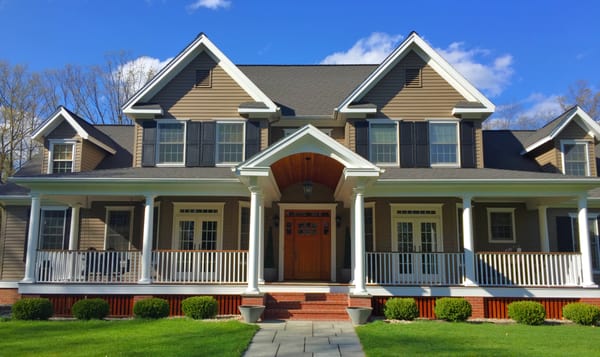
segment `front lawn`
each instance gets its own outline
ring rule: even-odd
[[[179,318],[177,319],[94,321],[12,321],[0,322],[0,355],[5,356],[174,356],[239,356],[245,350],[258,326],[244,324],[238,321],[208,322]]]
[[[598,356],[600,349],[600,328],[574,325],[555,325],[529,326],[514,324],[471,323],[452,323],[437,321],[417,321],[410,323],[386,323],[382,321],[376,322],[355,328],[368,357],[381,356],[441,355],[447,356]]]

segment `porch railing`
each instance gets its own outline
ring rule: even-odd
[[[390,252],[366,252],[367,284],[390,285],[457,285],[462,284],[464,272],[464,258],[463,253],[412,253]]]
[[[38,250],[35,270],[36,282],[85,283],[135,283],[140,279],[141,255],[139,251],[78,251]]]
[[[248,251],[187,251],[159,250],[153,252],[152,258],[154,273],[153,282],[160,283],[245,283],[247,280],[247,269]]]
[[[576,286],[581,284],[582,280],[581,254],[577,253],[528,253],[512,252],[508,253],[500,252],[480,252],[475,254],[475,264],[478,284],[482,286]]]

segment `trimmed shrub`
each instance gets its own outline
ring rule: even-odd
[[[185,316],[189,317],[193,319],[202,319],[213,318],[217,315],[218,311],[218,302],[211,296],[196,296],[187,298],[182,301],[182,310]]]
[[[137,301],[134,305],[133,310],[135,317],[142,318],[149,318],[154,319],[168,317],[169,315],[169,305],[167,300],[159,298],[148,298]]]
[[[53,314],[53,307],[49,299],[45,298],[27,298],[16,301],[13,305],[12,308],[12,318],[19,320],[48,320]]]
[[[472,313],[472,309],[471,305],[468,301],[463,298],[453,298],[446,297],[444,298],[436,299],[434,311],[436,318],[454,322],[459,321],[466,321],[470,317]]]
[[[392,298],[387,300],[384,309],[384,314],[387,319],[402,320],[413,320],[419,316],[419,311],[415,299],[411,298]]]
[[[521,324],[532,325],[539,325],[543,324],[545,320],[546,312],[544,307],[541,303],[534,301],[516,301],[508,304],[508,316],[512,319]]]
[[[563,317],[576,323],[582,325],[588,325],[586,326],[596,325],[600,320],[600,307],[594,305],[583,303],[571,303],[564,306],[562,310]]]
[[[91,299],[86,299],[80,300],[73,304],[71,309],[72,315],[76,318],[80,320],[103,319],[109,314],[110,308],[108,302],[100,298],[93,298]]]

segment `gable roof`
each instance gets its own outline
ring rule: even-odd
[[[339,104],[337,110],[342,113],[350,113],[356,111],[349,107],[354,103],[359,101],[363,97],[390,71],[409,53],[413,51],[418,55],[455,89],[469,102],[479,103],[483,107],[477,108],[472,105],[466,108],[464,105],[455,107],[452,114],[465,112],[492,113],[495,109],[495,105],[457,71],[414,31],[379,65],[379,67],[369,76],[347,97]]]
[[[157,73],[154,77],[133,95],[122,107],[124,113],[129,114],[162,114],[162,109],[145,106],[143,108],[139,106],[149,100],[173,78],[201,52],[206,52],[214,59],[229,76],[257,102],[263,102],[271,112],[276,112],[278,109],[271,99],[266,95],[237,67],[212,43],[204,33],[200,33],[194,41],[190,44]]]
[[[245,74],[279,106],[283,116],[331,116],[335,107],[375,69],[378,65],[239,65],[240,70]]]
[[[525,140],[524,144],[524,148],[520,155],[523,155],[529,153],[549,141],[554,139],[571,121],[576,120],[580,126],[592,134],[596,138],[600,138],[600,126],[582,109],[577,104],[567,110],[556,118],[548,123],[543,127],[538,130]]]
[[[55,129],[65,119],[77,133],[81,138],[88,140],[103,149],[112,154],[116,154],[116,150],[114,147],[114,143],[108,136],[91,125],[85,120],[63,106],[59,106],[55,112],[33,132],[32,139],[39,141]]]

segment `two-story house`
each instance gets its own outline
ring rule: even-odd
[[[474,305],[474,317],[505,317],[505,304],[517,298],[537,299],[547,305],[550,317],[559,317],[562,303],[578,300],[600,303],[600,251],[598,227],[600,184],[597,173],[597,150],[600,128],[580,107],[573,107],[537,131],[482,131],[482,122],[495,111],[494,105],[414,32],[379,65],[235,65],[202,33],[126,103],[122,111],[132,119],[133,126],[94,125],[61,106],[32,136],[43,145],[43,152],[0,188],[1,215],[0,246],[0,302],[10,302],[21,296],[48,296],[59,314],[67,314],[73,302],[89,295],[109,299],[113,315],[130,315],[133,301],[143,295],[168,298],[176,315],[179,301],[189,295],[213,295],[219,300],[221,314],[235,314],[241,303],[267,303],[266,317],[301,318],[345,318],[344,305],[372,305],[378,313],[384,300],[392,296],[412,296],[419,301],[422,316],[432,316],[431,307],[436,296],[464,296]]]

